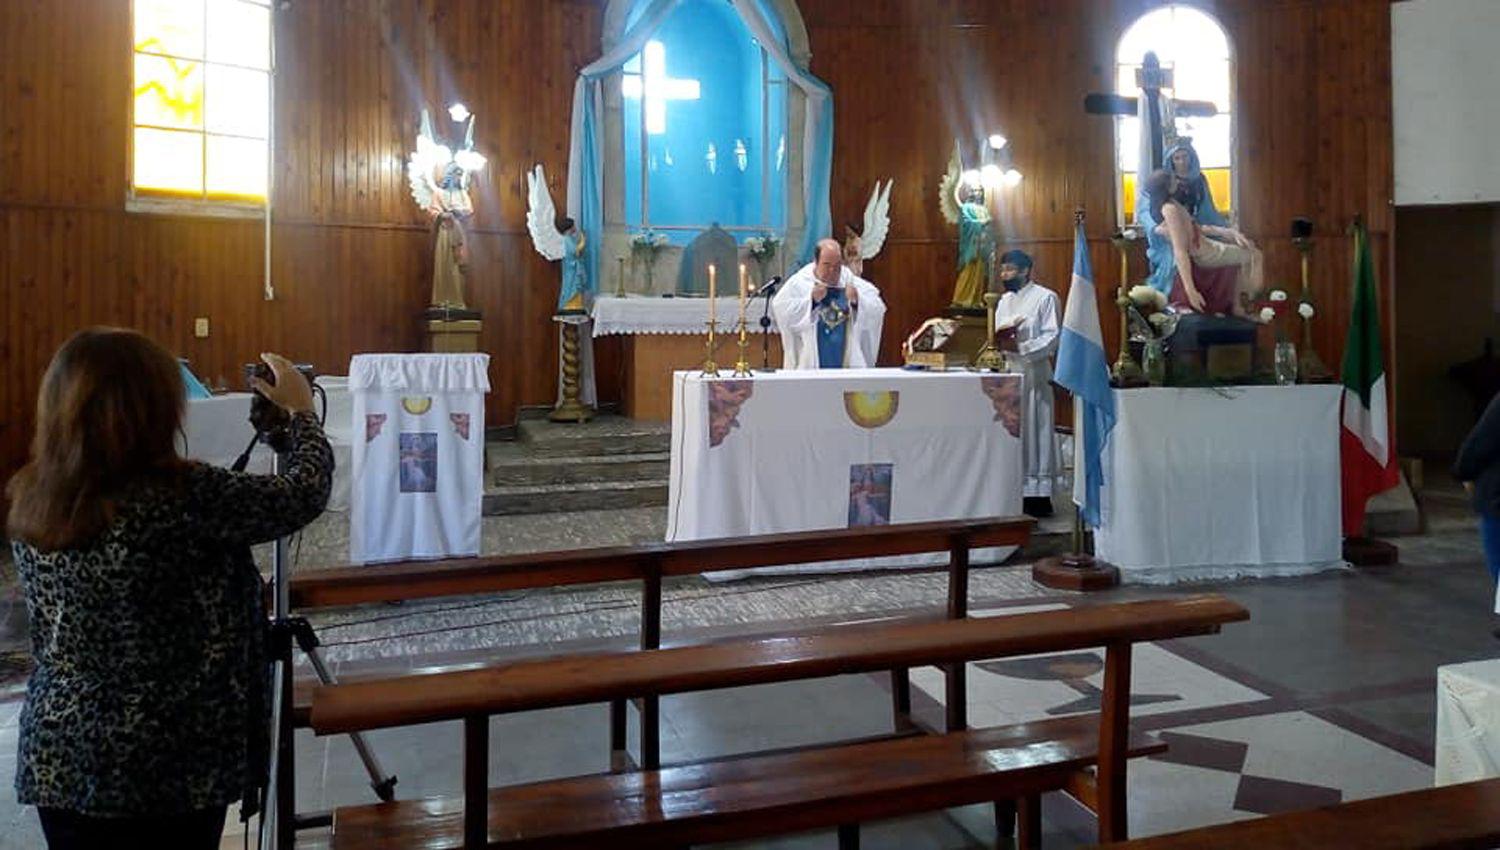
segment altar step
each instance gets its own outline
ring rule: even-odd
[[[511,515],[663,506],[667,505],[670,427],[665,424],[639,422],[613,415],[601,415],[587,423],[554,423],[539,417],[523,417],[518,424],[516,441],[489,444],[487,455],[487,488],[482,509],[485,515]]]

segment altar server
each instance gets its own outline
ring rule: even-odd
[[[883,320],[886,308],[876,287],[844,267],[841,247],[834,239],[819,241],[815,263],[809,263],[789,278],[775,297],[772,306],[783,341],[784,367],[789,369],[848,368],[873,367],[876,362]]]
[[[998,303],[995,315],[997,328],[1016,325],[1014,350],[1006,353],[1008,365],[1023,375],[1023,415],[1024,503],[1026,512],[1035,516],[1050,516],[1053,511],[1051,498],[1057,473],[1057,450],[1054,427],[1052,375],[1052,359],[1057,349],[1059,338],[1058,299],[1054,292],[1031,279],[1033,260],[1021,250],[1009,250],[1000,258],[1000,278],[1005,290]]]

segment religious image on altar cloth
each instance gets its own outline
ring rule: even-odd
[[[890,524],[893,466],[889,463],[852,464],[849,473],[849,493],[848,526],[852,528]]]
[[[854,274],[844,263],[843,249],[836,240],[826,239],[818,243],[815,262],[807,264],[784,283],[772,302],[772,309],[783,340],[784,368],[798,370],[826,368],[862,368],[875,366],[886,307],[876,286]]]

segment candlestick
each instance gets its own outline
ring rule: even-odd
[[[1116,303],[1120,312],[1119,351],[1118,358],[1111,371],[1111,376],[1115,384],[1120,387],[1137,385],[1143,380],[1143,373],[1141,368],[1134,360],[1129,351],[1129,328],[1127,310],[1131,308],[1131,301],[1128,295],[1129,242],[1124,232],[1118,231],[1110,238],[1120,255],[1120,272]]]
[[[709,322],[712,327],[716,320],[716,264],[710,264],[708,268],[708,274],[709,282],[708,287],[709,309]]]
[[[618,268],[616,289],[615,293],[616,297],[623,297],[624,293],[624,280],[625,274],[624,269],[625,259],[622,255],[617,258]]]
[[[996,344],[995,329],[995,319],[996,309],[999,299],[999,294],[992,292],[986,292],[983,297],[986,306],[987,314],[986,326],[987,340],[975,357],[974,365],[977,369],[991,371],[999,371],[1003,368],[1004,360]]]
[[[714,358],[715,349],[716,321],[711,317],[707,323],[707,332],[705,346],[706,350],[705,359],[702,370],[702,375],[716,378],[719,374]]]
[[[740,290],[738,323],[738,357],[734,369],[734,376],[739,377],[748,377],[752,374],[747,354],[747,282],[745,264],[740,264]]]

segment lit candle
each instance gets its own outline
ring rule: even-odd
[[[741,316],[745,312],[747,293],[748,280],[747,276],[746,265],[742,262],[739,266],[739,304]]]
[[[711,325],[716,319],[716,264],[710,264],[708,268],[709,321]]]

